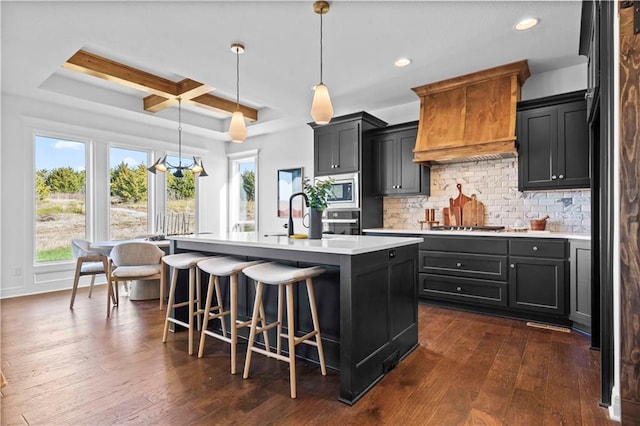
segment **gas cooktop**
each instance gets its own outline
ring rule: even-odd
[[[444,226],[440,225],[438,226],[432,226],[430,230],[439,231],[488,231],[498,232],[506,230],[504,226]]]

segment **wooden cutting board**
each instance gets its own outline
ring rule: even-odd
[[[475,194],[473,194],[470,200],[464,204],[462,211],[462,226],[483,226],[485,217],[485,211],[483,203],[477,200]]]
[[[450,198],[450,206],[451,226],[462,226],[463,222],[462,223],[463,208],[465,204],[472,200],[467,196],[462,193],[462,187],[461,183],[456,185],[459,193],[456,199]],[[454,221],[454,216],[455,218],[455,224]]]

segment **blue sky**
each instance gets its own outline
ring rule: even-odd
[[[35,165],[37,170],[44,169],[51,170],[60,167],[70,167],[77,171],[85,169],[85,144],[81,142],[77,142],[41,136],[36,136],[35,141],[36,146]],[[110,167],[114,167],[124,161],[129,166],[134,167],[141,163],[146,165],[147,159],[147,153],[144,151],[137,151],[112,147],[110,150]]]

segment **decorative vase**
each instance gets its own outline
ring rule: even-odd
[[[322,215],[323,211],[314,208],[310,208],[309,213],[309,230],[308,239],[322,239]]]

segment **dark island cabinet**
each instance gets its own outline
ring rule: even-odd
[[[429,195],[430,184],[429,177],[429,168],[413,162],[414,155],[413,151],[415,146],[417,134],[418,122],[413,122],[392,126],[372,132],[368,136],[372,141],[374,152],[374,169],[378,170],[376,186],[378,195]]]
[[[561,95],[518,103],[517,124],[519,190],[523,191],[531,190],[589,188],[591,183],[590,152],[587,117],[587,108],[583,90]]]

